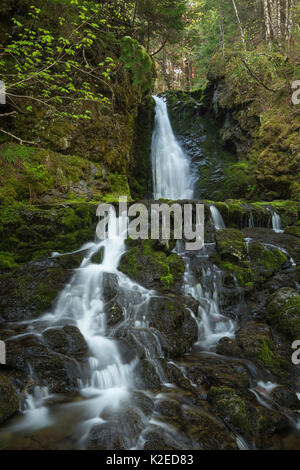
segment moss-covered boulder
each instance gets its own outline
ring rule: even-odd
[[[224,229],[222,230],[216,231],[215,236],[217,255],[217,261],[220,267],[231,273],[233,276],[232,282],[234,286],[236,278],[240,286],[250,289],[253,287],[253,277],[249,261],[247,258],[247,249],[243,234],[241,231],[234,229]],[[230,279],[228,279],[226,283],[230,283]]]
[[[216,415],[223,419],[226,424],[237,433],[243,436],[248,436],[252,434],[250,415],[247,409],[245,401],[231,388],[222,386],[224,387],[211,387],[208,396],[209,401],[213,404],[213,408]]]
[[[300,339],[300,296],[299,292],[291,288],[283,288],[278,290],[272,295],[269,298],[267,304],[268,319],[270,323],[291,340]]]
[[[19,402],[17,394],[8,378],[1,374],[0,375],[0,424],[12,416],[18,411],[19,407]]]
[[[215,236],[216,244],[216,248],[221,258],[221,259],[230,261],[235,262],[245,261],[247,257],[247,250],[246,245],[243,234],[241,231],[233,229],[224,229],[216,232]]]
[[[270,326],[264,323],[260,323],[252,321],[242,326],[237,332],[236,335],[237,344],[241,349],[243,357],[259,363],[268,369],[276,375],[281,374],[281,368],[284,364],[284,360],[279,355],[273,340],[272,333]]]
[[[267,248],[262,243],[254,242],[249,244],[249,254],[251,265],[252,270],[256,283],[261,283],[273,276],[277,272],[281,269],[288,260],[286,255],[281,250],[271,247]]]
[[[129,249],[122,257],[118,269],[137,282],[148,288],[155,288],[165,290],[174,289],[181,279],[185,269],[184,261],[180,256],[175,253],[168,254],[161,250],[158,250],[156,242],[151,240],[144,240],[139,243]]]

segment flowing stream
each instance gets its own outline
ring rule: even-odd
[[[74,324],[79,328],[89,347],[89,357],[78,384],[79,390],[82,400],[75,404],[65,405],[65,411],[76,416],[80,444],[83,448],[89,432],[94,425],[106,422],[102,415],[105,410],[121,408],[135,388],[138,357],[125,358],[115,338],[115,332],[108,329],[104,284],[113,277],[117,284],[118,290],[123,299],[123,321],[118,331],[130,330],[134,343],[144,350],[146,359],[154,367],[163,385],[170,387],[161,363],[163,353],[158,334],[147,323],[147,307],[149,300],[159,294],[144,288],[131,280],[117,269],[122,255],[126,249],[122,234],[127,222],[122,214],[118,218],[112,211],[109,222],[109,238],[84,245],[81,249],[86,251],[81,264],[59,296],[54,310],[38,320],[39,333],[52,328],[69,323]],[[182,199],[193,199],[194,177],[190,162],[176,140],[169,121],[166,103],[163,99],[155,97],[156,107],[155,127],[152,140],[152,159],[154,190],[154,198]],[[202,265],[201,283],[193,272],[189,255],[177,243],[176,250],[184,259],[186,267],[184,278],[184,293],[196,299],[200,305],[198,315],[195,319],[198,326],[198,336],[197,345],[203,351],[214,353],[217,342],[224,336],[233,338],[235,334],[236,322],[223,315],[220,309],[220,297],[222,282],[222,273],[216,265]],[[50,425],[54,419],[45,403],[49,397],[48,389],[37,386],[34,392],[26,397],[24,409],[24,418],[10,428],[15,431],[32,430]],[[216,231],[225,227],[224,221],[216,207],[210,206],[211,215]],[[209,243],[203,249],[194,255],[200,263],[208,257]],[[143,448],[143,432],[137,444],[128,440],[128,448]],[[103,258],[100,264],[93,262],[93,256],[102,250]],[[153,417],[148,424],[145,419],[145,429],[158,423]],[[274,213],[273,228],[279,230],[280,224]],[[240,448],[246,448],[244,440],[237,435]],[[31,321],[28,326],[31,334],[34,328],[35,321]],[[167,424],[159,424],[171,432]]]

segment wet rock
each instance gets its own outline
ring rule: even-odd
[[[6,341],[7,351],[7,365],[18,370],[28,369],[30,365],[34,371],[38,383],[42,385],[48,385],[51,393],[63,393],[72,392],[78,389],[78,381],[81,377],[81,373],[79,365],[75,360],[64,355],[52,352],[41,342],[39,338],[33,335],[26,335],[26,336],[11,340]]]
[[[146,431],[143,436],[145,440],[144,446],[144,450],[161,450],[168,451],[166,450],[173,451],[180,450],[191,449],[191,443],[189,447],[184,448],[176,443],[174,439],[170,436],[166,436],[163,430],[157,426],[153,429]]]
[[[112,413],[107,412],[103,414],[104,419],[110,421],[95,425],[91,430],[88,437],[87,445],[87,449],[92,450],[120,450],[129,449],[135,446],[144,426],[144,421],[142,416],[137,409],[130,407],[124,407],[126,408]]]
[[[107,326],[110,327],[114,327],[124,319],[123,309],[120,305],[118,301],[113,301],[113,300],[107,304],[106,307],[106,312]]]
[[[208,396],[208,398],[213,405],[213,410],[216,415],[222,418],[222,419],[229,427],[237,433],[243,436],[248,436],[252,434],[250,419],[250,416],[247,409],[245,401],[232,389],[227,387],[211,387]]]
[[[43,336],[46,340],[46,344],[53,350],[57,352],[71,356],[79,357],[87,353],[88,349],[88,346],[81,332],[76,326],[72,325],[66,325],[61,328],[49,328],[43,332]]]
[[[209,387],[214,386],[218,387],[221,386],[226,386],[242,392],[248,391],[250,387],[251,381],[250,373],[246,367],[241,361],[228,359],[216,356],[212,357],[204,355],[202,357],[198,357],[196,363],[191,365],[186,364],[185,369],[187,377],[195,384],[205,384]]]
[[[278,290],[268,298],[267,304],[268,318],[269,322],[288,338],[293,339],[300,338],[300,293],[294,289],[288,288],[283,288]]]
[[[247,252],[246,245],[243,234],[241,231],[233,229],[224,229],[218,231],[215,233],[216,247],[217,251],[222,258],[234,262],[245,261],[247,257]]]
[[[101,264],[103,262],[104,254],[104,248],[103,246],[100,250],[91,257],[91,262],[97,264]]]
[[[254,242],[249,244],[249,255],[251,263],[251,267],[254,274],[255,282],[261,284],[267,279],[268,279],[281,269],[287,262],[287,256],[280,250],[274,247],[266,248],[262,243]]]
[[[19,401],[18,396],[9,379],[0,373],[0,424],[2,423],[15,414],[19,409]]]
[[[242,356],[242,352],[239,346],[236,341],[236,340],[230,338],[224,337],[225,338],[221,338],[217,345],[216,350],[217,353],[221,355],[228,356],[236,357],[240,357]]]
[[[270,395],[273,400],[281,406],[294,410],[299,410],[300,408],[300,401],[297,396],[295,392],[291,389],[287,387],[283,386],[279,386],[272,390],[271,395]]]
[[[161,361],[157,360],[156,361],[149,359],[143,359],[139,361],[136,370],[137,375],[136,380],[136,386],[143,388],[153,388],[158,389],[161,385],[161,380],[158,369],[159,363]]]
[[[209,413],[198,408],[190,408],[186,407],[183,412],[183,417],[187,430],[187,434],[193,442],[199,444],[201,449],[206,450],[236,450],[238,449],[234,435],[216,418]]]
[[[13,321],[28,320],[36,317],[52,309],[55,300],[58,294],[69,280],[72,274],[72,268],[77,267],[80,263],[79,258],[67,257],[58,257],[32,262],[24,265],[8,273],[0,275],[0,320]]]
[[[184,262],[181,257],[174,253],[167,255],[164,251],[158,250],[154,243],[156,241],[148,240],[142,240],[138,246],[134,246],[127,251],[122,257],[118,269],[145,287],[151,289],[170,290],[175,288],[177,284],[181,281],[185,268]]]
[[[110,273],[103,273],[102,284],[102,294],[106,302],[110,301],[116,297],[118,293],[118,277],[116,274]]]
[[[184,303],[184,298],[168,296],[169,297],[152,297],[149,302],[148,309],[148,319],[150,327],[155,328],[161,332],[165,340],[162,345],[165,352],[169,357],[174,357],[188,352],[197,339],[198,331],[196,321],[192,318],[191,313]],[[193,302],[194,308],[197,306],[197,303]],[[193,312],[196,316],[197,311]]]
[[[280,358],[277,353],[277,350],[273,341],[272,332],[270,326],[264,323],[252,322],[248,322],[237,331],[236,336],[237,343],[242,351],[242,357],[252,360],[261,364],[267,368],[276,375],[280,374],[281,363]]]

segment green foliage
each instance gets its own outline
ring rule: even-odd
[[[56,115],[76,119],[91,119],[90,111],[84,108],[89,103],[93,102],[108,106],[110,102],[108,97],[103,95],[101,87],[110,80],[114,62],[111,57],[104,57],[102,62],[95,64],[91,58],[93,48],[97,47],[99,33],[103,33],[103,28],[108,27],[108,20],[105,16],[105,10],[100,3],[96,3],[83,0],[64,0],[62,8],[54,8],[54,24],[44,19],[48,15],[49,1],[44,6],[38,7],[34,4],[30,5],[25,16],[20,19],[12,18],[14,32],[9,37],[2,51],[1,58],[1,78],[6,84],[7,100],[14,107],[15,98],[21,97],[28,100],[23,109],[24,113],[30,114],[33,109],[31,104],[46,106],[49,115]],[[58,16],[64,10],[66,17]],[[74,112],[74,106],[78,107],[78,112]]]
[[[142,45],[140,45],[138,41],[126,35],[121,41],[121,52],[120,61],[124,63],[126,69],[131,71],[133,76],[133,86],[140,88],[143,93],[147,91],[152,89],[154,81],[153,75],[153,64],[151,58]]]

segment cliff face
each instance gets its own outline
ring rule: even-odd
[[[255,179],[252,192],[254,196],[262,199],[271,200],[282,198],[291,198],[296,200],[300,198],[300,188],[299,184],[300,168],[299,135],[300,119],[299,112],[292,102],[292,83],[295,78],[295,72],[292,64],[282,64],[276,70],[276,74],[268,82],[268,70],[265,75],[265,83],[253,78],[251,69],[247,69],[240,64],[232,57],[225,64],[221,57],[215,57],[213,61],[208,75],[209,81],[207,92],[211,108],[219,123],[221,137],[226,145],[235,148],[239,162],[243,162],[246,170],[251,170]]]

